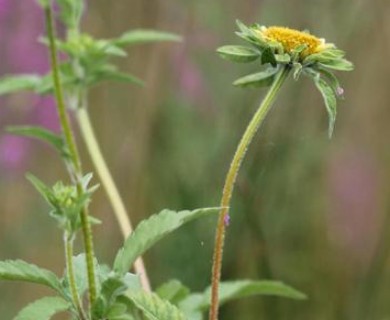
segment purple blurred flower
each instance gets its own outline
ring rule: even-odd
[[[375,170],[376,166],[374,159],[369,154],[357,149],[338,153],[336,158],[332,160],[330,168],[329,184],[331,211],[329,217],[330,234],[335,246],[340,246],[349,256],[354,258],[355,262],[367,263],[372,255],[377,239],[378,229],[381,223],[378,204],[378,192],[380,188],[379,173]]]
[[[47,72],[49,68],[47,52],[45,47],[36,40],[44,33],[44,22],[42,10],[35,1],[15,0],[0,0],[0,38],[2,41],[0,48],[0,58],[2,62],[2,69],[0,72],[0,77],[6,74],[29,73],[43,74]],[[58,122],[52,98],[46,97],[43,98],[32,95],[22,96],[28,99],[12,99],[12,104],[8,97],[0,99],[0,105],[5,105],[10,104],[18,109],[22,108],[26,112],[22,113],[10,108],[0,108],[1,119],[0,121],[1,127],[12,124],[10,118],[14,119],[18,116],[23,115],[23,124],[34,124],[41,125],[53,130],[58,130]],[[0,166],[7,168],[18,169],[22,169],[23,159],[26,153],[29,143],[26,138],[20,138],[5,136],[0,139]]]

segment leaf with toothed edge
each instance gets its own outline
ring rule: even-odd
[[[5,261],[0,261],[0,280],[22,281],[45,285],[55,290],[60,293],[62,293],[61,283],[55,274],[48,270],[39,267],[21,260],[7,260]]]
[[[13,320],[48,320],[52,318],[56,313],[67,311],[71,309],[71,304],[63,299],[59,297],[45,297],[30,304],[23,308]]]
[[[186,210],[177,212],[166,209],[155,215],[141,222],[130,236],[126,240],[123,246],[117,253],[114,263],[114,270],[120,274],[124,275],[130,268],[136,259],[157,242],[165,236],[179,228],[184,224],[201,217],[219,213],[220,208],[204,208],[191,211]]]
[[[168,301],[161,299],[158,295],[154,293],[149,293],[141,290],[139,291],[130,291],[126,294],[133,302],[137,308],[143,312],[147,319],[152,320],[186,320],[186,318],[181,310],[180,310]]]

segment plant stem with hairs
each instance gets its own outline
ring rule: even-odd
[[[271,86],[267,94],[250,122],[243,135],[235,153],[226,177],[220,204],[221,209],[217,224],[214,249],[212,273],[212,280],[211,303],[209,318],[211,320],[218,320],[219,295],[219,284],[221,276],[221,271],[225,233],[229,218],[229,211],[231,199],[237,176],[247,150],[256,133],[272,106],[277,94],[288,75],[291,67],[287,65],[281,68]]]
[[[82,305],[79,294],[78,294],[73,265],[73,247],[74,237],[67,232],[64,232],[64,242],[66,262],[66,270],[72,299],[76,307],[81,320],[85,320],[87,319],[85,315],[83,310]]]
[[[107,195],[112,206],[123,236],[126,239],[133,230],[130,220],[121,197],[109,170],[99,146],[96,136],[91,123],[87,107],[86,102],[82,102],[78,107],[76,111],[76,115],[82,136],[85,142],[87,149]],[[150,292],[151,290],[150,284],[145,266],[142,258],[138,258],[134,264],[134,268],[137,274],[140,276],[141,284],[144,290]]]
[[[45,9],[45,16],[47,32],[49,43],[51,66],[53,76],[54,90],[56,101],[57,109],[64,139],[70,155],[70,164],[68,167],[70,174],[77,186],[77,190],[79,194],[82,194],[84,188],[81,182],[82,175],[82,171],[80,159],[68,116],[66,110],[60,77],[55,36],[55,32],[52,9],[49,4]],[[85,206],[80,213],[81,222],[85,248],[88,280],[88,286],[90,306],[92,306],[96,298],[96,286],[94,260],[94,252],[91,228],[87,206]]]

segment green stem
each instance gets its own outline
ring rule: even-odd
[[[76,114],[80,130],[95,168],[99,176],[105,191],[110,201],[122,232],[124,238],[126,239],[133,230],[129,217],[127,213],[122,199],[111,175],[100,148],[90,120],[87,107],[85,106],[79,106]],[[137,274],[139,274],[143,289],[149,292],[151,291],[150,283],[148,277],[142,258],[138,258],[134,264],[134,268]]]
[[[71,164],[70,169],[70,173],[77,185],[77,189],[79,194],[83,193],[83,187],[81,182],[82,172],[80,159],[71,128],[64,101],[64,97],[61,84],[58,60],[57,55],[57,50],[55,42],[55,30],[53,20],[53,15],[51,6],[49,5],[45,10],[45,14],[47,33],[49,41],[49,46],[51,63],[51,67],[53,75],[54,90],[59,118],[66,144],[69,150]],[[90,308],[96,299],[96,291],[94,257],[92,234],[87,207],[84,207],[81,211],[81,221],[84,240],[84,245],[86,253],[86,259],[88,279]]]
[[[73,262],[73,246],[74,238],[67,233],[69,232],[64,232],[64,243],[65,249],[66,265],[67,275],[70,287],[71,296],[74,303],[76,307],[81,320],[86,320],[86,318],[77,289],[74,271]]]
[[[219,292],[219,284],[221,276],[221,270],[223,254],[224,241],[229,210],[231,197],[239,170],[247,150],[257,131],[265,118],[273,103],[284,81],[287,77],[290,70],[290,66],[286,66],[278,72],[273,83],[264,99],[250,122],[245,132],[242,137],[232,161],[228,172],[226,178],[223,190],[220,206],[222,208],[220,212],[216,230],[213,260],[212,275],[211,308],[210,306],[209,320],[218,320]]]

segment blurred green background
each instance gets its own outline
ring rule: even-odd
[[[324,320],[390,320],[390,262],[389,258],[390,234],[390,150],[389,146],[390,128],[390,65],[387,60],[390,55],[390,5],[388,0],[265,0],[261,1],[157,0],[95,0],[89,2],[83,30],[102,38],[112,37],[132,28],[158,28],[183,35],[183,43],[147,45],[131,49],[129,58],[120,62],[123,69],[146,80],[146,88],[107,83],[92,90],[90,97],[91,115],[105,155],[134,222],[138,221],[163,208],[184,209],[218,205],[225,174],[241,134],[264,94],[264,90],[245,90],[233,87],[230,82],[254,69],[255,64],[239,65],[224,61],[215,54],[217,46],[242,42],[234,35],[236,18],[248,24],[283,25],[299,29],[307,29],[344,49],[357,68],[351,73],[339,73],[347,98],[340,102],[335,134],[332,140],[327,139],[327,115],[320,95],[308,79],[288,82],[246,158],[233,200],[232,219],[228,232],[223,278],[279,279],[307,293],[310,298],[304,302],[272,298],[253,298],[231,303],[222,309],[221,319]],[[52,128],[58,128],[52,101],[23,94],[0,99],[0,174],[0,259],[23,259],[62,273],[63,261],[61,234],[47,214],[48,208],[24,177],[27,170],[49,183],[66,178],[66,172],[52,150],[38,142],[9,136],[3,130],[6,125],[40,123]],[[177,278],[194,290],[203,290],[209,283],[215,219],[206,219],[187,226],[152,249],[145,258],[154,287],[171,278]],[[36,37],[43,32],[43,17],[34,1],[16,0],[0,0],[0,75],[17,72],[46,71],[47,58],[44,48],[36,43]],[[119,230],[103,190],[97,190],[90,210],[105,223],[94,228],[97,254],[101,261],[110,263],[122,241]],[[45,293],[44,289],[32,285],[0,283],[0,319],[11,319],[20,307]],[[79,141],[86,171],[94,171],[81,141]]]

